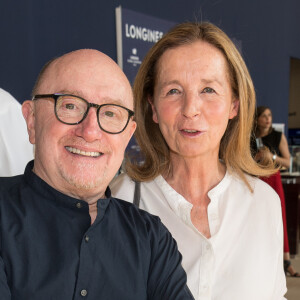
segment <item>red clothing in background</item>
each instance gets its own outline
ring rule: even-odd
[[[278,171],[277,173],[269,177],[262,177],[260,178],[268,184],[276,191],[279,196],[281,201],[282,213],[283,222],[284,238],[284,252],[289,252],[288,236],[287,231],[286,219],[286,215],[285,198],[284,193],[280,172]]]

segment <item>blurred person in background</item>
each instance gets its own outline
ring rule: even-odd
[[[272,113],[270,108],[266,106],[258,106],[256,110],[254,129],[254,138],[251,145],[254,152],[255,159],[264,165],[264,161],[271,160],[280,167],[289,168],[290,166],[290,154],[287,139],[284,133],[275,130],[272,126]],[[286,274],[291,276],[300,278],[300,274],[296,272],[292,265],[291,266],[289,247],[286,219],[286,214],[285,197],[279,169],[274,175],[266,177],[261,177],[261,179],[267,183],[276,191],[280,198],[281,202],[284,233],[284,269]]]
[[[256,139],[261,139],[263,145],[267,147],[270,151],[269,152],[269,158],[273,160],[276,164],[288,169],[290,166],[290,154],[287,139],[284,133],[275,130],[272,126],[272,113],[269,107],[263,106],[258,106],[256,111],[255,122],[255,126],[254,133]],[[256,157],[259,159],[259,150]]]

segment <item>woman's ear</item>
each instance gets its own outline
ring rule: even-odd
[[[233,119],[236,115],[237,116],[239,109],[239,99],[235,99],[231,104],[230,112],[229,115],[229,119]]]
[[[22,110],[23,116],[25,120],[27,125],[27,129],[29,137],[29,140],[31,144],[35,144],[35,119],[34,106],[34,102],[31,100],[26,100],[22,105]]]
[[[151,106],[152,110],[152,118],[155,123],[158,123],[158,118],[156,109],[154,103],[153,98],[149,97],[147,98],[149,99],[147,99]]]

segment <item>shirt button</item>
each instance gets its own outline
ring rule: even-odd
[[[82,294],[80,295],[84,297],[87,296],[87,290],[83,289],[84,290],[81,290],[80,294]]]
[[[77,208],[81,208],[82,206],[83,205],[79,202],[77,202],[76,205]]]
[[[88,242],[89,240],[89,236],[85,236],[85,241]]]
[[[206,245],[206,249],[209,250],[210,250],[210,245]]]

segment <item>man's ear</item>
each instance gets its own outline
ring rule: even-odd
[[[155,123],[158,123],[158,119],[157,112],[155,107],[154,102],[152,98],[148,97],[148,99],[147,99],[151,106],[152,110],[152,118]]]
[[[22,105],[22,110],[23,116],[25,120],[27,125],[27,129],[29,137],[29,140],[31,144],[35,144],[35,117],[34,106],[34,102],[30,100],[26,100]]]
[[[233,119],[236,115],[237,116],[239,109],[239,99],[234,99],[232,103],[231,104],[230,112],[229,115],[229,119]]]
[[[125,146],[127,147],[129,142],[135,131],[137,126],[136,122],[134,120],[130,120],[126,128],[124,138]]]
[[[130,139],[132,137],[135,131],[137,126],[136,122],[132,120],[129,124],[128,126],[130,126],[130,131],[129,129],[130,135]]]

